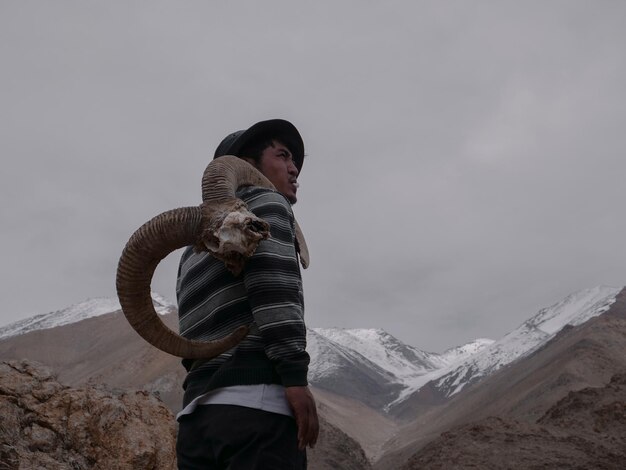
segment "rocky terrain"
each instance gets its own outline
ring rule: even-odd
[[[92,387],[70,388],[59,383],[48,368],[28,361],[2,361],[0,368],[0,469],[41,469],[75,470],[86,469],[139,469],[168,470],[175,469],[175,426],[172,412],[152,395],[143,391],[113,393]]]
[[[563,426],[540,421],[568,393],[590,387],[605,388],[613,376],[626,372],[626,290],[595,288],[577,293],[541,311],[499,341],[479,340],[437,355],[404,345],[382,330],[315,329],[308,332],[312,362],[311,378],[321,420],[321,435],[317,448],[309,453],[310,469],[398,469],[419,461],[423,468],[463,468],[474,463],[459,460],[472,445],[494,455],[502,449],[519,456],[543,440],[556,439],[554,461],[571,451],[575,455],[580,436],[562,438]],[[162,400],[172,413],[179,411],[184,373],[180,360],[151,347],[136,334],[119,311],[105,312],[112,306],[99,302],[86,302],[87,310],[77,305],[0,328],[0,360],[28,358],[50,366],[61,389],[96,390],[105,397],[129,396],[139,390],[152,401]],[[176,312],[170,306],[162,305],[162,320],[176,330]],[[442,448],[459,445],[459,452],[437,453],[437,441],[448,439]],[[14,459],[13,445],[2,438],[4,457]],[[486,460],[477,467],[506,469]],[[21,450],[22,461],[34,447]],[[475,437],[478,443],[469,444],[462,439]],[[518,440],[522,449],[513,450]]]
[[[348,436],[344,432],[321,417],[320,422],[320,434],[318,439],[318,443],[314,449],[307,449],[308,469],[313,470],[371,470],[371,465],[363,450],[357,442]]]
[[[37,468],[55,470],[101,469],[106,470],[172,470],[176,468],[175,444],[176,428],[173,414],[156,396],[145,391],[110,392],[101,387],[67,387],[58,382],[50,368],[30,361],[0,361],[0,470],[28,470]],[[308,451],[309,468],[320,470],[343,469],[348,470],[366,470],[372,467],[359,444],[322,417],[320,437],[316,448]]]
[[[373,466],[381,470],[401,468],[404,463],[421,453],[427,444],[436,441],[445,432],[465,426],[464,431],[497,428],[500,419],[508,425],[513,421],[519,422],[521,427],[534,425],[571,392],[590,387],[599,388],[607,386],[615,375],[623,374],[626,369],[626,290],[622,290],[609,310],[579,326],[565,328],[549,342],[531,354],[501,369],[488,378],[472,386],[455,396],[448,402],[420,415],[415,416],[412,422],[400,428],[394,437],[385,444],[382,457]],[[493,452],[499,452],[498,440],[483,442]],[[518,437],[514,432],[511,436],[514,442]]]
[[[129,326],[121,311],[88,318],[49,329],[30,329],[25,333],[0,340],[0,359],[12,359],[27,358],[50,366],[58,376],[59,382],[75,387],[98,386],[117,391],[132,390],[144,390],[160,398],[174,414],[179,411],[182,400],[182,383],[185,375],[179,359],[162,352],[143,341]],[[396,425],[374,410],[356,400],[336,395],[321,389],[313,389],[323,422],[322,433],[318,447],[310,453],[313,461],[322,451],[334,456],[333,461],[340,460],[340,455],[344,453],[344,465],[348,467],[354,463],[358,463],[358,468],[366,468],[357,456],[365,450],[368,458],[373,458],[384,440],[390,437]],[[177,317],[171,313],[161,317],[170,328],[176,328]],[[333,430],[325,431],[326,425]],[[314,468],[336,468],[319,466]],[[325,435],[334,437],[326,440]]]
[[[608,385],[597,388],[588,388],[570,393],[551,408],[535,423],[530,423],[491,417],[447,431],[411,458],[401,469],[406,470],[430,469],[435,470],[468,469],[472,468],[489,469],[520,469],[561,468],[586,470],[591,469],[623,469],[626,462],[626,373],[614,376]]]
[[[611,287],[599,286],[594,288],[578,291],[549,307],[542,309],[515,329],[501,338],[486,345],[468,357],[423,375],[405,389],[397,400],[389,404],[388,411],[397,418],[403,420],[408,416],[437,405],[445,403],[452,397],[468,387],[494,374],[502,368],[531,354],[539,348],[548,343],[564,329],[580,325],[609,310],[621,289]]]

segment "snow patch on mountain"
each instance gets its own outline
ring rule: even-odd
[[[540,310],[538,314],[526,322],[522,325],[529,329],[536,329],[552,337],[566,325],[576,326],[585,322],[591,318],[599,315],[607,311],[614,302],[617,295],[622,288],[617,288],[602,286],[596,288],[580,291],[572,294],[556,304],[545,309]]]
[[[6,338],[38,330],[48,329],[81,321],[90,318],[122,310],[117,298],[92,298],[60,310],[34,316],[26,319],[20,320],[0,328],[0,339]],[[156,313],[165,314],[169,312],[174,305],[164,297],[154,292],[151,294]]]
[[[313,329],[307,329],[307,352],[309,353],[311,360],[309,367],[309,380],[313,382],[320,381],[337,373],[340,367],[340,363],[337,358],[349,361],[353,360],[349,353],[341,346],[319,334]]]
[[[339,365],[348,363],[354,368],[362,370],[376,371],[379,382],[384,382],[389,390],[387,403],[400,401],[426,383],[444,374],[472,355],[495,342],[489,339],[479,339],[462,346],[450,349],[441,354],[426,352],[405,344],[382,329],[361,329],[315,328],[309,330],[307,349],[311,355],[310,376],[313,384],[330,381],[338,386],[341,381],[341,374],[345,374],[345,368]]]
[[[463,345],[449,349],[436,357],[438,367],[423,374],[407,378],[404,382],[404,388],[399,394],[396,399],[388,404],[385,408],[387,410],[403,401],[412,394],[429,382],[437,379],[447,374],[456,368],[465,361],[484,350],[496,342],[495,340],[484,338],[480,338]]]
[[[403,343],[382,329],[351,329],[329,328],[314,328],[315,332],[333,342],[358,353],[373,363],[392,374],[401,382],[403,378],[415,375],[421,375],[428,371],[438,367],[437,354],[425,352]]]
[[[567,325],[576,326],[607,311],[613,303],[621,288],[600,286],[593,288],[579,291],[568,296],[561,301],[547,308],[543,309],[516,329],[468,359],[438,379],[435,385],[445,396],[451,396],[461,391],[468,385],[475,382],[481,378],[489,375],[515,360],[528,355],[546,343]]]
[[[395,398],[402,387],[397,376],[385,368],[383,364],[377,364],[350,346],[352,339],[346,344],[342,343],[342,339],[350,338],[337,329],[313,329],[307,329],[307,350],[311,358],[309,369],[309,380],[314,386],[356,399],[376,409],[382,409],[387,403]]]
[[[478,338],[478,339],[458,347],[451,348],[445,351],[439,356],[439,360],[443,363],[444,366],[449,366],[453,364],[457,364],[461,362],[491,345],[495,342],[495,340],[486,338]]]
[[[621,289],[602,286],[577,292],[550,307],[543,309],[516,329],[497,341],[482,338],[458,347],[449,349],[440,354],[424,351],[405,344],[382,329],[360,329],[316,328],[307,330],[307,349],[311,357],[309,377],[313,384],[347,396],[354,396],[373,407],[390,410],[429,383],[435,393],[444,398],[452,396],[471,384],[541,347],[567,325],[576,326],[608,310]],[[120,310],[118,299],[98,298],[88,300],[64,309],[28,318],[0,328],[0,339],[38,330],[52,328]],[[175,310],[175,305],[154,292],[152,296],[157,313],[164,314]]]

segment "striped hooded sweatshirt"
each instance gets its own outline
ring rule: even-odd
[[[240,275],[235,276],[227,270],[222,262],[205,253],[195,253],[190,246],[183,253],[178,271],[177,290],[180,335],[190,339],[209,341],[224,337],[239,326],[250,325],[250,332],[239,345],[214,359],[203,362],[184,359],[183,364],[188,372],[183,385],[184,391],[183,407],[202,394],[218,388],[235,385],[280,384],[286,387],[307,385],[309,354],[305,351],[306,343],[302,282],[295,245],[294,217],[291,206],[284,196],[272,190],[256,187],[246,187],[236,193],[247,205],[250,211],[270,224],[270,238],[262,241]]]

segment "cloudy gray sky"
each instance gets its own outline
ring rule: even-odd
[[[304,274],[309,326],[379,327],[420,348],[438,351],[480,337],[500,337],[537,311],[576,290],[599,285],[626,285],[625,217],[626,133],[626,3],[615,1],[270,1],[7,1],[0,2],[0,204],[2,216],[0,325],[93,297],[114,295],[115,264],[130,233],[152,216],[175,207],[200,204],[200,174],[223,135],[275,116],[291,120],[303,134],[308,151],[295,212],[309,242],[312,264]],[[177,254],[172,255],[159,267],[153,288],[173,300]]]

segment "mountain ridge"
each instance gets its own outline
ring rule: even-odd
[[[460,362],[435,371],[422,377],[420,382],[416,382],[414,390],[406,391],[387,407],[393,415],[395,408],[406,411],[405,402],[411,399],[411,395],[417,396],[421,393],[427,395],[429,401],[441,403],[458,393],[468,386],[492,374],[501,368],[529,354],[547,343],[560,331],[566,327],[579,325],[596,316],[600,315],[608,310],[622,289],[608,286],[599,286],[581,290],[571,294],[549,307],[541,309],[517,328]]]
[[[381,329],[343,329],[313,328],[308,331],[311,358],[311,384],[321,412],[330,424],[338,427],[362,446],[371,461],[388,462],[386,455],[395,463],[409,457],[416,447],[396,437],[430,429],[431,434],[419,436],[420,442],[435,437],[428,425],[431,419],[452,426],[457,420],[438,413],[445,409],[464,419],[481,415],[464,415],[464,409],[479,410],[507,410],[508,403],[494,408],[494,398],[474,400],[476,387],[493,388],[496,397],[510,397],[511,389],[522,379],[490,380],[520,369],[515,360],[466,386],[456,394],[441,398],[431,380],[421,387],[418,396],[411,394],[402,402],[389,411],[388,403],[402,394],[409,375],[428,371],[423,376],[413,376],[414,380],[423,380],[428,374],[441,373],[443,369],[431,369],[442,365],[458,367],[458,358],[468,361],[498,342],[482,339],[438,354],[424,352],[403,343]],[[120,310],[48,329],[26,329],[23,334],[0,339],[0,358],[26,358],[49,364],[59,372],[59,378],[71,385],[100,384],[119,390],[141,389],[158,394],[174,413],[181,403],[181,386],[185,373],[178,358],[168,355],[148,345],[129,326]],[[615,288],[601,287],[580,291],[540,311],[524,322],[533,331],[543,328],[543,338],[550,337],[526,355],[518,358],[524,363],[555,349],[555,343],[562,343],[580,328],[592,329],[589,323],[579,324],[592,315],[603,317],[614,314]],[[528,408],[538,396],[553,395],[574,386],[600,385],[606,374],[598,372],[601,381],[592,382],[567,361],[579,351],[601,347],[590,340],[580,339],[563,358],[552,359],[541,367],[552,367],[554,363],[568,363],[566,372],[560,372],[554,377],[545,377],[553,372],[534,371],[548,384],[509,400],[519,409],[534,409]],[[174,330],[178,321],[174,308],[160,318]],[[316,369],[316,361],[326,361],[327,369]],[[401,363],[418,359],[410,368],[404,369]],[[610,355],[605,355],[598,360],[610,361]],[[471,405],[461,405],[469,396]],[[533,376],[523,379],[532,383]],[[402,426],[399,434],[394,426]]]
[[[546,343],[529,354],[501,368],[482,380],[471,385],[445,402],[419,414],[413,414],[394,436],[383,445],[382,457],[373,465],[377,469],[399,468],[413,456],[419,456],[422,448],[446,432],[492,417],[509,421],[514,420],[526,423],[534,423],[559,401],[572,392],[589,387],[605,387],[614,375],[626,373],[626,287],[618,293],[608,310],[579,325],[563,328]],[[491,453],[499,451],[496,444],[483,441]],[[514,443],[515,434],[510,435]]]
[[[605,285],[573,293],[549,307],[544,308],[498,340],[480,339],[447,350],[440,354],[424,351],[402,342],[382,329],[336,328],[309,328],[307,332],[308,349],[311,356],[310,375],[311,382],[321,388],[350,397],[355,397],[373,408],[398,417],[409,409],[411,401],[428,405],[443,402],[467,387],[546,343],[567,325],[577,325],[607,310],[620,289]],[[18,335],[63,325],[120,311],[118,299],[98,298],[87,300],[60,310],[22,320],[0,328],[0,341]],[[155,308],[160,315],[174,314],[177,307],[157,293],[152,293]],[[175,319],[169,319],[169,327],[175,329]]]
[[[87,299],[83,301],[58,310],[32,316],[25,319],[19,320],[0,327],[0,340],[21,334],[27,333],[31,331],[48,329],[73,323],[83,320],[115,312],[122,310],[118,298],[100,297],[96,297]],[[175,305],[165,298],[156,292],[152,292],[151,295],[155,309],[158,314],[163,315],[171,312]]]

